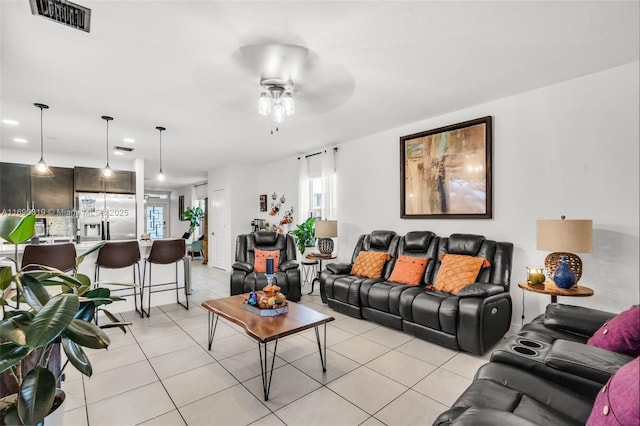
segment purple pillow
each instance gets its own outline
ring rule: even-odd
[[[601,326],[587,342],[588,345],[635,357],[640,356],[640,306],[636,306],[619,314]]]
[[[593,408],[585,426],[611,426],[616,425],[627,426],[640,425],[640,358],[636,358],[620,368],[609,380],[598,394],[595,400]]]

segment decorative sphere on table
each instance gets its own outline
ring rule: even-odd
[[[566,260],[566,256],[561,256],[561,262],[557,266],[554,273],[553,279],[557,286],[562,289],[570,289],[576,282],[576,277],[575,273],[571,270],[570,266]]]

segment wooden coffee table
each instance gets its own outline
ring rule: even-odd
[[[288,301],[289,312],[273,317],[263,317],[242,308],[242,304],[248,297],[248,293],[224,298],[208,300],[201,304],[208,312],[208,349],[211,350],[214,336],[219,317],[222,317],[244,328],[247,334],[258,342],[264,397],[265,401],[268,400],[271,381],[276,354],[277,346],[279,339],[314,327],[322,368],[326,372],[326,323],[334,320],[334,318],[315,311],[305,306]],[[275,341],[270,369],[268,369],[267,350],[267,342]],[[323,344],[321,344],[318,327],[324,324],[324,333]]]

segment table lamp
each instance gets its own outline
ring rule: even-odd
[[[558,287],[565,289],[571,288],[582,277],[582,261],[575,253],[588,253],[592,251],[592,220],[566,220],[564,215],[558,220],[537,220],[537,249],[553,251],[545,259],[545,266],[549,275],[554,281]]]
[[[332,239],[338,236],[337,229],[337,220],[315,220],[315,236],[319,238],[318,243],[318,249],[321,254],[325,255],[329,255],[333,252],[334,248],[334,243]]]

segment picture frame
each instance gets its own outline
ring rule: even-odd
[[[485,116],[480,118],[400,137],[400,176],[401,218],[408,219],[492,219],[492,116]]]
[[[259,211],[262,212],[266,212],[267,210],[267,195],[265,194],[261,194],[259,197]]]

